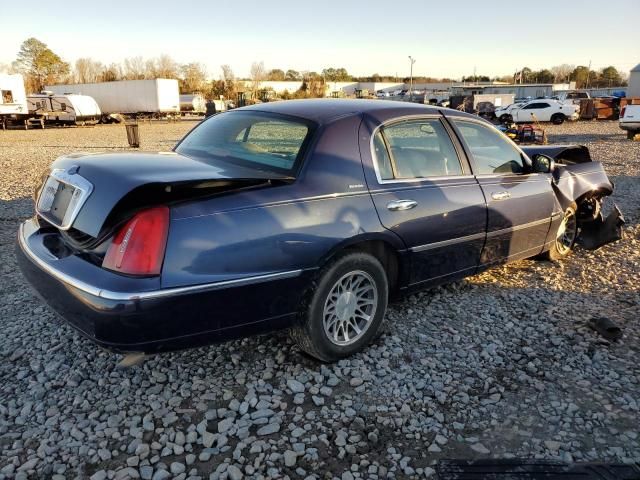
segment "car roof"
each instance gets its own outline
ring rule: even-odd
[[[243,111],[256,111],[276,113],[293,116],[313,121],[323,125],[341,117],[366,113],[376,116],[380,114],[393,112],[394,116],[413,115],[421,113],[432,114],[444,111],[453,114],[462,113],[445,108],[408,102],[388,100],[348,99],[309,99],[278,101],[263,103],[237,109]]]

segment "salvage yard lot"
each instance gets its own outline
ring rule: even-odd
[[[153,357],[137,368],[116,370],[117,355],[100,350],[65,325],[33,295],[18,270],[13,254],[15,233],[20,220],[31,215],[33,190],[45,167],[59,155],[73,151],[127,150],[124,126],[0,131],[0,405],[0,478],[30,477],[158,478],[225,477],[398,478],[430,476],[439,458],[521,457],[579,461],[640,461],[640,142],[629,142],[615,122],[582,122],[546,127],[551,143],[567,142],[588,144],[594,159],[602,162],[617,187],[613,197],[627,219],[624,240],[591,253],[578,249],[569,259],[557,264],[528,260],[502,267],[451,285],[411,296],[389,306],[384,335],[363,353],[333,365],[322,365],[300,353],[283,332],[199,349]],[[143,150],[168,150],[195,124],[191,122],[143,124],[140,129]],[[611,345],[584,325],[590,318],[605,316],[623,328],[625,337]]]

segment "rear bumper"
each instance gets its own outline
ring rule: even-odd
[[[640,131],[640,122],[619,122],[619,126],[622,130],[629,131]]]
[[[55,234],[42,232],[33,218],[20,225],[16,248],[18,263],[24,275],[39,296],[77,330],[100,346],[116,351],[155,353],[204,345],[287,327],[294,321],[299,303],[309,274],[301,271],[285,272],[242,278],[202,285],[164,289],[160,288],[160,278],[133,279],[109,272],[73,255],[58,259],[47,247],[47,237]]]

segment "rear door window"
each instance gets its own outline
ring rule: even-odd
[[[463,175],[463,170],[461,164],[449,135],[439,119],[420,119],[403,121],[382,127],[374,138],[374,150],[378,170],[383,180],[394,179],[414,179]]]

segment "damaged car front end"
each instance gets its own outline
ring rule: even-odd
[[[613,193],[614,185],[609,179],[601,163],[593,161],[588,148],[582,145],[548,145],[523,147],[523,151],[532,159],[541,156],[547,157],[552,164],[550,169],[552,173],[552,185],[560,207],[564,212],[571,204],[575,206],[579,231],[576,241],[583,248],[590,250],[598,249],[604,245],[622,239],[625,220],[619,208],[614,203],[605,216],[605,198]]]

